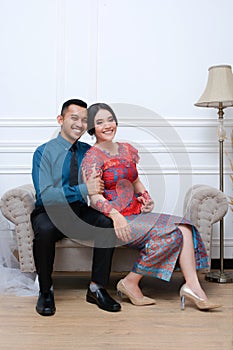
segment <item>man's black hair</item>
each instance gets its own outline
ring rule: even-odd
[[[61,115],[63,115],[66,110],[69,106],[73,104],[84,108],[87,108],[87,103],[81,100],[77,99],[71,99],[63,103],[61,111]]]

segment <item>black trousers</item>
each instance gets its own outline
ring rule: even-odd
[[[66,237],[73,239],[84,240],[93,240],[93,250],[92,273],[91,280],[96,283],[100,284],[104,286],[108,284],[111,268],[112,258],[116,242],[116,238],[112,220],[92,208],[77,202],[69,205],[59,206],[39,207],[34,210],[31,215],[31,222],[34,233],[33,248],[33,252],[36,269],[39,279],[40,291],[44,293],[48,292],[52,285],[52,276],[55,253],[55,246],[56,242]]]

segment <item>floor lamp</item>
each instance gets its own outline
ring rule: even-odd
[[[223,174],[224,170],[223,159],[223,144],[226,137],[226,134],[223,123],[223,113],[224,115],[223,109],[229,107],[233,107],[233,77],[232,70],[230,65],[217,65],[209,68],[209,72],[208,81],[204,92],[198,101],[194,106],[204,107],[217,108],[219,117],[218,120],[218,130],[219,152],[219,187],[222,192],[224,191],[224,185]],[[206,280],[214,282],[224,283],[228,283],[233,282],[233,274],[229,272],[224,272],[224,222],[223,218],[220,222],[220,271],[212,272],[207,273]]]

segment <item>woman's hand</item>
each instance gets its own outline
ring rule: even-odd
[[[144,192],[140,194],[140,196],[136,199],[142,204],[141,208],[141,212],[144,213],[148,213],[152,211],[154,207],[154,202],[147,191],[144,191]]]
[[[112,219],[115,231],[117,238],[125,242],[127,242],[131,240],[131,234],[130,236],[131,230],[130,226],[127,221],[123,215],[116,211],[117,212],[110,213],[109,217]]]
[[[141,212],[143,213],[147,213],[152,212],[152,211],[154,207],[154,203],[152,199],[151,200],[147,202],[141,206]]]

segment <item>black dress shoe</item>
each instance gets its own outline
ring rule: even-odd
[[[51,316],[55,314],[56,308],[55,309],[54,295],[53,291],[49,291],[48,293],[41,293],[40,291],[36,306],[36,310],[40,315],[45,316]]]
[[[95,304],[100,308],[106,311],[112,312],[116,312],[121,310],[121,305],[112,298],[104,288],[97,289],[95,292],[92,292],[89,287],[86,296],[86,301],[90,303]]]

